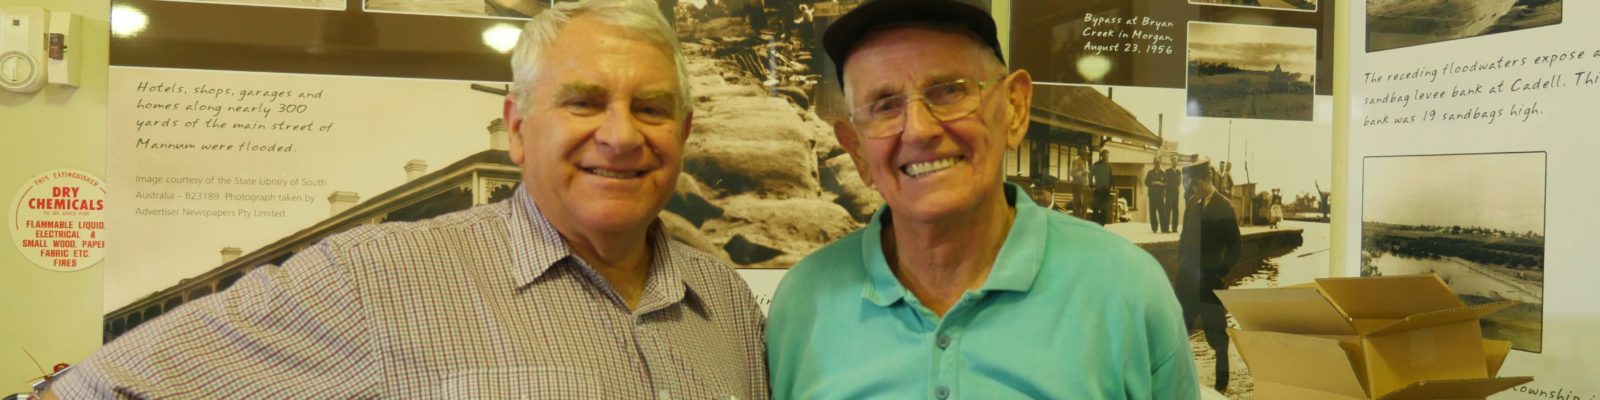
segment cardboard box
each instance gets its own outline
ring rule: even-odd
[[[1495,378],[1510,349],[1510,342],[1483,339],[1478,318],[1516,303],[1511,301],[1467,306],[1435,275],[1318,279],[1315,284],[1273,289],[1218,290],[1217,294],[1241,328],[1230,331],[1256,382],[1255,393],[1261,399],[1480,399],[1533,380],[1529,377]]]

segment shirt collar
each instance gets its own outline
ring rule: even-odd
[[[524,186],[518,185],[510,201],[510,211],[507,217],[507,224],[512,248],[511,273],[517,288],[524,287],[532,283],[556,263],[573,255],[571,250],[559,233],[545,218],[535,204]]]
[[[519,289],[528,286],[558,263],[571,257],[576,265],[586,269],[590,268],[578,258],[567,243],[543,215],[524,187],[519,185],[512,196],[507,224],[510,234],[512,250],[511,271],[515,287]],[[650,227],[651,274],[639,302],[636,312],[646,313],[680,301],[690,292],[690,284],[679,270],[678,266],[686,262],[694,262],[692,258],[678,253],[672,246],[659,218]],[[599,278],[598,273],[592,273],[594,277]]]
[[[1022,188],[1012,183],[1005,183],[1006,201],[1013,206],[1016,211],[1013,222],[986,281],[978,290],[979,295],[992,291],[1007,291],[1026,292],[1030,290],[1043,264],[1047,231],[1047,212],[1027,198]],[[882,231],[892,220],[892,213],[886,204],[876,212],[863,232],[862,248],[863,262],[867,269],[868,281],[863,289],[863,297],[875,305],[886,307],[904,299],[909,292],[894,275],[883,252]]]

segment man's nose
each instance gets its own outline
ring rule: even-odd
[[[600,149],[611,155],[627,154],[640,148],[645,142],[643,134],[638,128],[637,123],[634,119],[631,112],[626,109],[618,110],[614,108],[607,112],[607,116],[595,134],[594,139]]]
[[[925,141],[943,134],[945,129],[942,122],[935,117],[931,107],[924,98],[916,98],[908,101],[906,105],[904,127],[902,134],[902,140],[911,141]]]

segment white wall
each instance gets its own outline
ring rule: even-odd
[[[104,144],[109,24],[109,2],[104,0],[0,0],[0,5],[43,7],[82,15],[82,40],[77,50],[83,52],[80,88],[50,87],[28,96],[0,90],[0,167],[0,198],[8,206],[26,180],[53,168],[73,168],[104,176]],[[0,249],[0,395],[25,391],[39,371],[24,351],[30,352],[47,371],[55,363],[79,361],[100,346],[102,270],[99,265],[74,272],[52,272],[35,266],[25,259],[8,238]]]

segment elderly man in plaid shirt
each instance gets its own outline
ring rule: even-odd
[[[114,397],[150,398],[387,397],[691,399],[768,398],[761,314],[746,284],[718,259],[667,238],[656,218],[674,190],[692,117],[685,62],[670,25],[649,0],[594,0],[558,6],[528,22],[512,61],[515,83],[503,110],[511,133],[510,159],[523,167],[523,187],[509,200],[423,221],[366,226],[329,238],[301,252],[280,267],[258,268],[226,291],[186,305],[117,339],[56,381],[52,392],[67,398]]]

